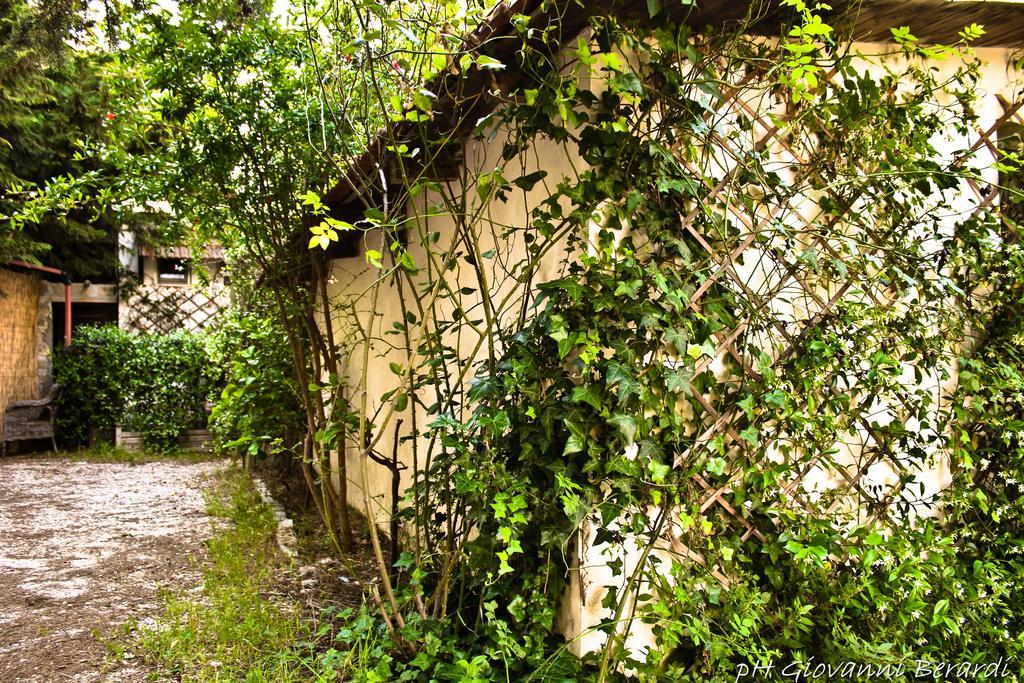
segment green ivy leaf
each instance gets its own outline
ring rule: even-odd
[[[521,176],[513,181],[514,185],[525,191],[528,191],[532,190],[534,186],[548,175],[546,171],[541,170],[525,175]]]
[[[637,291],[642,284],[642,280],[635,279],[619,283],[614,292],[614,296],[625,296],[631,299],[636,299]]]
[[[691,368],[685,367],[681,367],[671,371],[666,374],[666,385],[669,391],[683,394],[689,396],[692,392],[692,385],[693,373]]]
[[[566,442],[562,455],[568,455],[583,451],[585,447],[585,443],[581,437],[576,435],[570,435]]]
[[[648,462],[648,469],[651,473],[652,481],[655,483],[661,483],[666,480],[671,470],[669,465],[655,461]]]
[[[632,445],[635,441],[638,424],[635,417],[621,413],[616,413],[611,416],[608,421],[617,428],[624,440],[627,446]]]
[[[607,375],[607,381],[609,386],[618,387],[617,395],[620,401],[626,401],[630,396],[639,395],[641,386],[639,381],[635,377],[630,369],[617,361],[612,361],[609,365]]]
[[[572,394],[572,400],[578,403],[582,402],[591,405],[596,411],[601,411],[602,407],[600,394],[597,388],[593,386],[574,387]]]
[[[481,55],[477,57],[475,62],[478,68],[488,70],[502,70],[505,68],[505,64],[495,58],[485,55]]]
[[[754,425],[750,425],[739,433],[739,436],[753,447],[757,447],[759,443],[760,432]]]
[[[754,399],[753,395],[749,394],[736,404],[743,409],[748,420],[754,420]]]
[[[681,354],[686,352],[689,336],[685,329],[672,327],[667,329],[664,335],[665,340],[671,344],[677,353]]]

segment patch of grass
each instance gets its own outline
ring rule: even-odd
[[[166,593],[162,595],[165,611],[154,624],[137,624],[133,632],[138,650],[166,674],[183,681],[214,681],[281,682],[318,680],[309,662],[314,661],[312,627],[302,619],[299,605],[267,596],[275,590],[276,576],[288,563],[275,545],[275,519],[256,493],[246,472],[231,467],[216,476],[207,497],[207,510],[216,520],[214,537],[208,542],[209,554],[204,566],[204,586],[201,596]]]
[[[111,637],[106,633],[98,628],[94,628],[91,632],[94,638],[105,646],[108,652],[108,665],[122,661],[129,652],[129,649],[124,641],[115,636]],[[132,626],[126,623],[123,627],[125,635],[130,635]]]
[[[160,453],[148,451],[132,451],[106,444],[100,444],[91,447],[72,451],[63,451],[57,454],[78,462],[113,463],[120,463],[136,465],[159,461],[201,462],[220,459],[224,456],[215,453],[194,451],[181,451],[166,453]],[[54,457],[49,454],[38,457]]]

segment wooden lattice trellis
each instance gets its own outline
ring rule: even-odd
[[[681,225],[705,252],[712,269],[694,293],[688,305],[695,314],[703,314],[702,299],[715,286],[729,288],[746,302],[749,314],[732,328],[713,332],[715,355],[700,357],[693,375],[707,371],[717,358],[732,357],[748,379],[758,383],[763,379],[752,351],[768,351],[774,367],[796,358],[805,340],[827,329],[838,306],[852,297],[872,306],[888,308],[901,304],[890,291],[864,273],[843,278],[808,277],[804,267],[761,236],[783,213],[808,240],[807,247],[840,261],[842,251],[826,237],[841,219],[840,211],[825,211],[820,196],[788,197],[758,214],[731,203],[731,198],[744,193],[735,186],[744,167],[744,153],[763,153],[787,160],[794,173],[793,186],[820,172],[808,161],[809,151],[788,139],[790,118],[786,113],[770,116],[750,98],[753,75],[724,91],[705,117],[722,175],[715,183],[691,161],[679,160],[697,178],[702,178],[708,194],[681,218]],[[891,518],[890,505],[901,496],[914,478],[882,429],[863,417],[861,410],[852,410],[855,428],[864,436],[857,452],[842,463],[826,448],[792,465],[792,477],[780,483],[784,506],[810,510],[807,482],[814,472],[826,472],[836,481],[824,510],[827,515],[851,509],[859,522],[884,523]],[[718,438],[729,447],[735,464],[741,452],[750,458],[752,449],[746,448],[740,431],[749,424],[745,411],[733,400],[719,410],[709,398],[694,391],[693,399],[707,416],[693,446],[676,458],[676,467],[691,461],[698,451]],[[768,535],[732,496],[745,471],[743,466],[734,466],[718,482],[698,473],[693,478],[701,494],[700,511],[707,516],[716,513],[738,530],[743,541],[753,537],[764,542]],[[1008,121],[1024,125],[1020,104],[1000,100],[1004,112],[995,122],[975,129],[976,140],[952,164],[959,167],[969,165],[981,149],[998,158],[996,134]],[[961,180],[961,197],[972,201],[971,217],[990,209],[998,194],[970,177]],[[735,244],[726,240],[716,243],[698,223],[700,217],[716,212],[741,228]],[[752,143],[746,152],[718,131],[715,119],[743,119]],[[897,477],[887,485],[868,485],[868,472],[881,462]],[[759,287],[741,274],[744,257],[752,256],[762,274]],[[831,205],[850,207],[861,199],[829,189]],[[704,565],[704,557],[676,538],[674,548]],[[789,304],[783,314],[774,303],[784,296],[800,298],[799,306]],[[875,395],[857,396],[856,387],[846,387],[852,401],[873,402]],[[840,391],[832,375],[820,385],[834,395]],[[1019,241],[1013,225],[1007,225],[1005,238]],[[871,255],[872,244],[860,244],[860,255]],[[722,583],[728,581],[717,568],[709,568]],[[889,406],[898,421],[901,406]],[[784,437],[776,432],[766,437],[769,442]]]
[[[197,331],[211,326],[230,302],[224,289],[209,291],[200,287],[180,286],[142,285],[123,304],[121,325],[142,332],[168,333],[181,330]]]

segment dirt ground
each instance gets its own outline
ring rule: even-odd
[[[366,521],[356,510],[349,509],[354,536],[354,545],[345,561],[340,560],[326,533],[303,481],[298,477],[297,473],[278,461],[258,468],[253,475],[266,485],[273,496],[284,508],[293,522],[298,546],[300,588],[289,592],[304,606],[306,617],[315,621],[324,607],[342,608],[347,607],[358,608],[364,600],[363,586],[377,582],[377,567],[370,543]]]
[[[32,456],[0,458],[0,681],[46,682],[145,681],[150,671],[128,655],[117,662],[102,641],[123,636],[123,624],[159,613],[161,587],[178,591],[201,591],[202,578],[192,558],[201,558],[211,531],[202,493],[205,479],[223,464],[163,461],[135,465],[75,462],[65,458]]]

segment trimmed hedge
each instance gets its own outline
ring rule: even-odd
[[[190,429],[205,427],[207,422],[206,400],[221,386],[223,371],[211,364],[207,351],[205,335],[180,332],[165,335],[131,333],[112,326],[82,328],[69,348],[57,350],[54,359],[54,380],[64,386],[58,414],[58,435],[64,446],[78,446],[88,443],[91,431],[110,434],[118,423],[125,430],[142,432],[146,445],[157,450],[174,450],[180,435]]]

